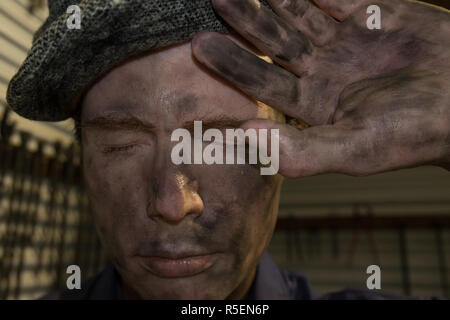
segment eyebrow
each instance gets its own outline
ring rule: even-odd
[[[203,131],[205,131],[209,129],[218,129],[233,128],[237,128],[241,126],[246,120],[240,120],[236,118],[232,117],[223,116],[215,119],[211,119],[201,120],[203,119],[189,121],[184,123],[183,128],[187,129],[188,131],[193,132],[194,130],[194,121],[202,121],[202,127]]]
[[[104,116],[99,116],[84,122],[81,126],[83,128],[97,128],[105,130],[118,130],[141,131],[147,132],[154,131],[155,127],[153,124],[144,121],[132,115],[121,116],[115,115],[106,115]],[[194,132],[194,121],[202,121],[202,125],[203,131],[212,128],[220,129],[231,128],[239,128],[245,121],[233,117],[223,116],[213,119],[208,119],[202,120],[202,119],[187,121],[181,126],[191,132]]]
[[[89,120],[85,121],[81,126],[83,128],[97,128],[107,130],[119,130],[142,131],[151,131],[155,129],[155,127],[153,124],[145,122],[140,119],[136,117],[131,115],[121,116],[110,114],[112,115],[99,116]]]

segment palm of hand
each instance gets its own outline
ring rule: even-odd
[[[366,11],[371,2],[365,0],[315,1],[325,10],[332,13],[340,22],[335,21],[323,11],[303,0],[281,1],[270,1],[278,16],[258,7],[253,1],[215,1],[219,12],[234,28],[281,66],[266,66],[230,47],[227,53],[225,42],[221,44],[222,56],[214,50],[214,36],[209,35],[209,50],[200,45],[195,52],[200,61],[250,95],[279,109],[292,117],[300,118],[314,126],[300,133],[288,127],[281,130],[281,173],[293,177],[325,172],[341,172],[357,175],[362,175],[432,162],[443,157],[449,148],[449,128],[450,115],[448,85],[450,78],[450,20],[449,13],[419,4],[402,1],[376,1],[381,10],[381,29],[369,30],[366,23],[369,16]],[[254,128],[263,125],[253,122]]]

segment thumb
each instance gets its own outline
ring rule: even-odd
[[[332,125],[316,126],[301,130],[289,125],[269,120],[257,119],[247,121],[241,125],[242,130],[253,129],[257,131],[261,129],[271,130],[274,129],[279,129],[279,142],[268,141],[269,148],[272,143],[279,143],[279,173],[288,178],[296,178],[315,175],[325,173],[336,173],[359,174],[351,171],[356,167],[352,161],[357,154],[358,147],[364,140],[361,133],[362,129],[348,129]],[[267,133],[269,141],[272,135]]]

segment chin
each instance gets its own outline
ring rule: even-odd
[[[218,275],[217,270],[213,273],[207,272],[188,277],[168,278],[162,278],[143,270],[139,268],[139,272],[133,272],[122,270],[120,271],[122,280],[132,292],[131,299],[158,300],[222,300],[227,298],[233,290],[233,279],[219,274]]]
[[[221,300],[226,298],[227,294],[221,295],[223,289],[218,288],[217,284],[213,280],[211,284],[203,283],[199,283],[195,281],[187,279],[168,279],[160,281],[147,284],[148,285],[137,288],[137,292],[141,299],[148,300],[156,300],[160,299],[165,300]]]
[[[208,269],[200,273],[191,276],[177,277],[164,277],[153,272],[143,264],[141,259],[134,258],[121,260],[125,263],[116,264],[116,268],[120,274],[123,282],[132,293],[130,296],[135,299],[153,300],[157,299],[172,300],[222,300],[227,298],[236,288],[240,281],[239,272],[234,264],[232,259],[219,259]]]

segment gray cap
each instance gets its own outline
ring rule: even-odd
[[[50,121],[62,121],[72,116],[76,108],[76,103],[85,88],[101,75],[129,57],[149,50],[156,49],[191,39],[198,32],[204,30],[226,32],[230,30],[214,11],[210,0],[49,0],[49,17],[40,29],[35,34],[32,47],[26,59],[15,76],[10,81],[7,94],[7,100],[12,109],[20,115],[31,120]],[[81,29],[69,29],[66,24],[72,13],[66,13],[70,5],[78,5],[81,10]]]

